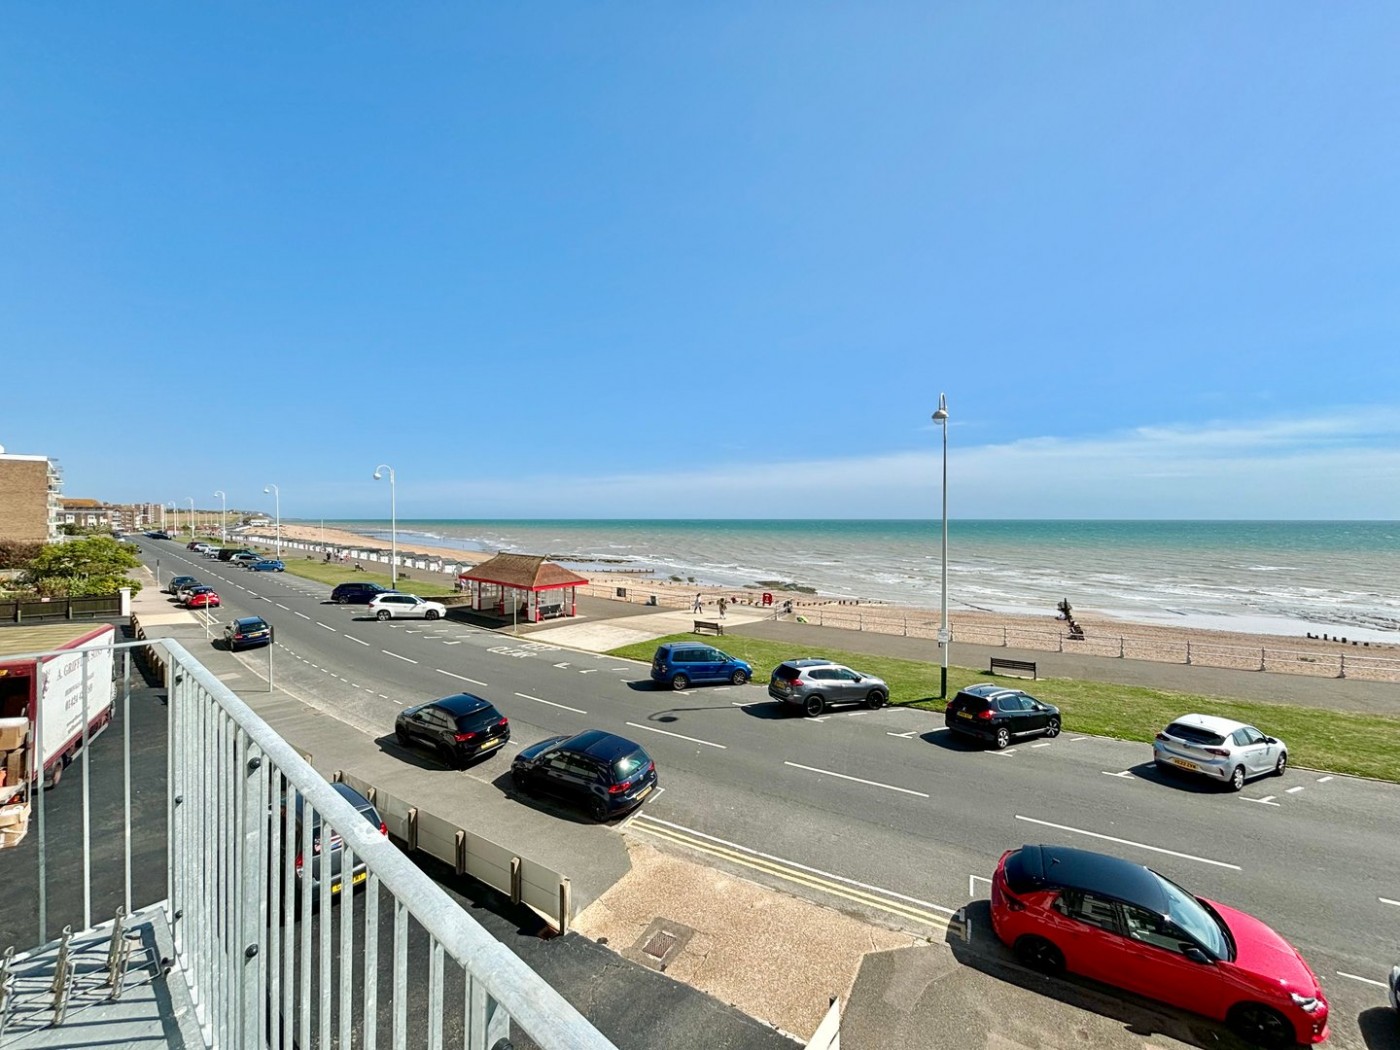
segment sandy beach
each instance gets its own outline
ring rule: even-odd
[[[1089,654],[1181,660],[1189,647],[1214,665],[1259,666],[1261,650],[1292,654],[1290,671],[1331,676],[1342,653],[1350,660],[1400,657],[1400,647],[1375,645],[1360,647],[1339,640],[1133,623],[1076,607],[1072,614],[1084,633],[1084,641],[1059,641],[1069,633],[1052,608],[1042,617],[950,609],[949,620],[954,637],[963,641],[1044,649],[1063,644]],[[808,593],[768,588],[773,608],[792,602],[792,613],[814,623],[933,638],[938,630],[938,610],[850,599],[831,599]],[[690,607],[698,592],[695,584],[646,574],[589,572],[590,586],[581,590],[596,597],[615,598],[619,587],[627,591],[629,601],[645,601],[654,594],[658,605],[674,608]],[[283,538],[316,544],[388,550],[385,541],[337,528],[283,524]],[[764,589],[756,584],[745,588],[700,588],[705,615],[715,615],[719,597],[737,606],[762,606]],[[400,553],[410,551],[458,564],[478,564],[494,555],[416,542],[400,545]]]

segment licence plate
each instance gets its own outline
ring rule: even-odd
[[[957,713],[958,717],[966,719],[970,719],[973,717],[971,713],[967,711],[959,711]]]
[[[639,802],[647,797],[653,789],[653,785],[649,785],[638,794],[637,799]]]
[[[352,879],[352,886],[362,884],[367,878],[367,871],[355,874]],[[343,881],[338,879],[332,884],[331,891],[333,895],[341,892]]]
[[[485,750],[494,747],[499,746],[503,741],[499,738],[494,738],[484,741],[479,750]]]
[[[1195,763],[1181,758],[1172,758],[1173,764],[1185,769],[1196,770],[1200,767]]]

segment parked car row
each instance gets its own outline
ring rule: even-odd
[[[221,599],[213,588],[205,585],[193,576],[184,575],[173,577],[168,583],[165,589],[179,605],[189,608],[205,608],[221,606]]]

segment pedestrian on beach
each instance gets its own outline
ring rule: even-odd
[[[726,612],[727,600],[723,597],[718,598],[718,610],[720,618],[725,618]]]
[[[703,611],[703,603],[701,595],[698,591],[693,601],[692,610],[695,614]]]

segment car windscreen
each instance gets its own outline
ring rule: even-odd
[[[1229,939],[1214,915],[1195,898],[1174,883],[1153,872],[1166,894],[1168,901],[1168,916],[1174,924],[1197,940],[1217,959],[1230,959],[1232,954]]]
[[[629,754],[621,757],[614,761],[612,768],[615,779],[619,782],[626,781],[644,771],[650,762],[649,756],[643,751],[639,749]]]
[[[1204,728],[1182,723],[1173,723],[1167,727],[1166,732],[1169,735],[1193,744],[1208,746],[1217,746],[1224,742],[1222,736]]]

